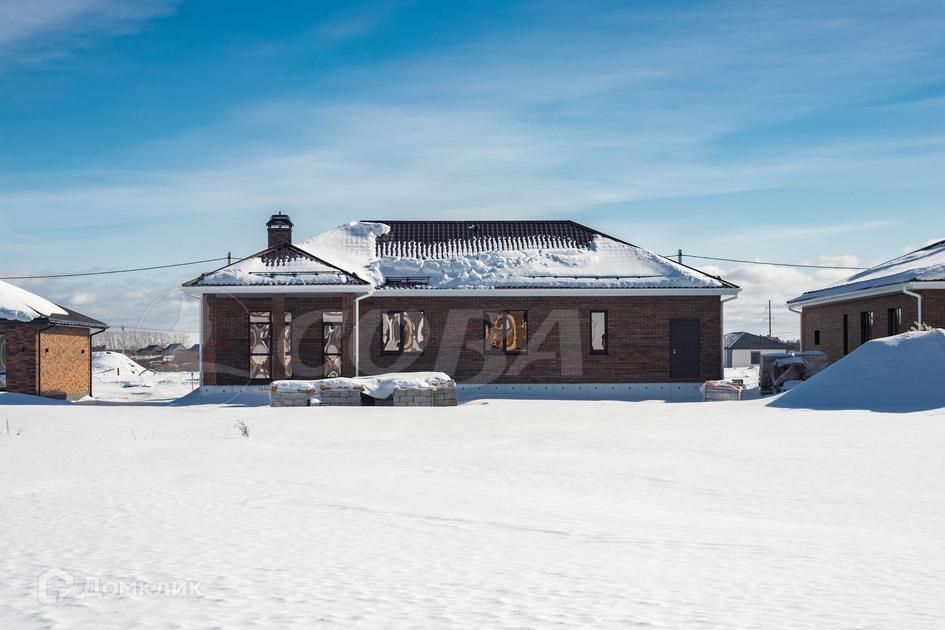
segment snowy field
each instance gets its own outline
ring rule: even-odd
[[[0,628],[721,628],[942,628],[945,623],[945,410],[891,414],[770,409],[760,401],[702,404],[482,401],[455,408],[301,408],[8,405],[13,395],[0,393]],[[243,439],[234,425],[245,421],[251,435]]]

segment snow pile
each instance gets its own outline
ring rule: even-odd
[[[926,410],[945,407],[945,389],[942,385],[942,375],[945,371],[945,330],[936,329],[930,331],[905,333],[897,336],[873,340],[861,346],[849,355],[807,381],[797,385],[768,404],[773,407],[813,409],[841,409],[904,412]]]
[[[93,352],[91,361],[92,365],[93,375],[139,375],[146,371],[146,369],[122,353],[109,351],[104,351],[100,352]]]
[[[297,392],[302,388],[311,387],[316,398],[320,388],[339,388],[360,386],[364,393],[374,398],[382,399],[391,396],[395,389],[440,387],[449,383],[453,380],[447,374],[440,372],[415,372],[411,373],[393,373],[362,377],[342,377],[322,379],[317,381],[302,381],[294,380],[274,381],[271,386],[272,391]]]
[[[945,240],[943,240],[853,275],[842,281],[823,289],[808,292],[788,303],[792,303],[815,298],[828,297],[871,288],[915,281],[930,281],[945,280]]]
[[[336,227],[297,244],[298,247],[362,279],[378,285],[383,283],[383,277],[374,266],[376,262],[376,239],[390,232],[390,226],[380,223],[355,221]]]
[[[66,311],[55,304],[26,290],[0,280],[0,320],[9,320],[27,322],[52,315],[67,315]]]

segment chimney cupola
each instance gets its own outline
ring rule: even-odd
[[[266,224],[268,233],[268,247],[270,248],[285,243],[291,244],[292,240],[292,232],[293,224],[288,215],[282,213],[278,213],[272,215]]]

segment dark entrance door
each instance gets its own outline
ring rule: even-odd
[[[670,377],[674,379],[691,379],[700,377],[700,323],[698,319],[670,319]]]

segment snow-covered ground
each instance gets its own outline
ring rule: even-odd
[[[945,622],[945,410],[894,414],[776,409],[761,401],[682,404],[505,400],[470,403],[456,408],[271,408],[48,405],[0,406],[0,628],[127,628],[131,627],[324,628],[941,628]],[[249,438],[239,438],[238,421],[249,426]]]
[[[199,372],[156,372],[146,369],[122,353],[106,351],[93,353],[92,359],[93,397],[95,402],[144,402],[153,403],[168,402],[186,395],[199,386]],[[85,403],[94,402],[86,399]]]

